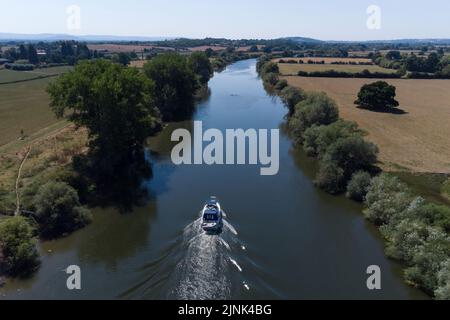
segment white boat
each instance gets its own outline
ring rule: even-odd
[[[223,225],[223,216],[220,204],[216,197],[212,196],[205,204],[202,213],[202,220],[203,218],[202,227],[206,232],[221,232]]]

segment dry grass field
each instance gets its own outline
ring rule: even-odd
[[[146,49],[149,50],[154,49],[173,50],[172,48],[164,47],[160,47],[149,45],[137,45],[117,44],[88,44],[88,48],[91,50],[104,51],[112,53],[118,53],[139,52],[143,52],[145,48]]]
[[[395,73],[397,70],[383,68],[376,65],[351,65],[329,64],[300,64],[278,63],[281,75],[297,75],[299,71],[312,72],[318,71],[320,72],[332,70],[351,73],[356,73],[361,72],[364,70],[369,70],[370,72],[391,73]]]
[[[407,169],[414,172],[435,173],[450,173],[450,80],[420,80],[390,79],[386,81],[397,87],[397,98],[400,103],[400,107],[405,113],[399,114],[375,112],[357,108],[353,103],[362,85],[377,80],[371,79],[350,79],[316,78],[292,76],[293,77],[283,77],[288,80],[289,84],[310,91],[324,91],[338,103],[341,117],[347,120],[355,121],[368,132],[368,138],[380,147],[380,159],[384,169],[394,171],[401,169]]]
[[[310,60],[315,62],[319,62],[324,61],[326,65],[327,64],[331,64],[332,62],[336,62],[351,63],[349,62],[358,63],[362,62],[365,63],[372,63],[372,60],[365,58],[349,58],[329,57],[305,57],[301,58],[276,58],[271,61],[278,62],[281,60],[293,60],[297,61],[301,60],[305,63]]]

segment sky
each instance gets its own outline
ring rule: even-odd
[[[0,33],[11,33],[34,34],[43,33],[89,35],[150,36],[199,38],[210,37],[223,37],[232,39],[245,38],[275,38],[289,36],[302,36],[325,40],[379,40],[413,38],[450,38],[450,0],[444,0],[287,0],[277,1],[255,0],[164,0],[44,0],[34,1],[16,0],[10,1],[0,0]],[[79,20],[73,10],[69,15],[66,10],[70,5],[76,5],[80,9]],[[367,12],[368,6],[376,6],[376,11]]]

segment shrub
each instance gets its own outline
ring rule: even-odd
[[[443,300],[450,300],[450,258],[449,258],[441,264],[441,269],[438,274],[438,288],[434,291],[436,299]]]
[[[272,73],[279,74],[279,68],[277,63],[271,62],[266,62],[262,68],[262,74]]]
[[[264,82],[271,85],[272,86],[276,85],[279,79],[277,74],[275,73],[267,73],[263,74],[262,78]]]
[[[287,106],[289,111],[288,116],[292,116],[294,114],[295,110],[295,106],[306,98],[306,93],[301,89],[289,86],[287,86],[282,90],[280,95],[282,100]]]
[[[283,80],[280,80],[276,83],[275,88],[276,90],[280,91],[287,87],[288,85],[287,81],[285,79],[281,79]]]
[[[396,89],[394,86],[390,85],[384,81],[378,81],[373,83],[364,85],[358,94],[358,98],[354,103],[360,106],[369,109],[383,109],[395,107],[399,106],[399,102],[395,100],[396,93]]]
[[[352,174],[358,171],[363,170],[369,171],[372,170],[377,161],[378,147],[372,143],[364,140],[364,139],[358,136],[353,136],[338,140],[328,148],[326,153],[324,156],[324,161],[331,161],[344,170],[344,175],[347,180],[351,178]]]
[[[345,181],[344,172],[342,168],[338,167],[335,163],[326,161],[327,162],[321,161],[320,168],[315,180],[314,181],[315,185],[325,191],[331,194],[335,194],[339,193],[343,191],[345,187]]]
[[[371,180],[371,176],[368,172],[362,171],[354,173],[347,187],[347,191],[346,196],[351,199],[358,201],[363,201],[368,191],[370,184]]]
[[[348,137],[353,136],[362,136],[362,131],[358,127],[357,123],[343,120],[339,120],[327,126],[326,125],[318,126],[313,126],[307,129],[304,134],[304,138],[303,147],[306,153],[310,156],[317,156],[322,157],[328,147],[339,139]]]
[[[378,225],[388,224],[391,218],[407,209],[410,204],[412,199],[408,187],[397,178],[386,174],[381,174],[381,175],[372,179],[372,180],[365,198],[365,203],[367,207],[364,211],[366,218]]]
[[[305,100],[302,101],[295,106],[295,111],[289,120],[289,126],[295,138],[298,142],[302,142],[305,130],[314,125],[328,125],[338,120],[339,116],[338,109],[334,101],[324,93],[317,93],[308,93]]]
[[[13,276],[24,276],[35,270],[39,263],[38,256],[33,235],[33,229],[24,217],[19,216],[17,217],[7,218],[0,223],[0,246],[1,250],[0,261],[0,271],[3,270],[4,272]]]
[[[67,184],[63,182],[48,182],[39,189],[34,199],[34,206],[36,209],[36,217],[39,227],[39,233],[46,238],[51,238],[60,236],[78,229],[90,222],[90,215],[88,210],[81,206],[76,190],[71,187]]]
[[[413,257],[411,262],[412,266],[405,271],[405,277],[407,281],[421,288],[428,293],[432,295],[439,286],[438,283],[438,275],[441,270],[441,264],[450,256],[450,238],[442,231],[436,228],[428,227],[427,230],[426,240],[422,245],[415,247]]]

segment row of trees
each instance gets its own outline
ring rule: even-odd
[[[400,75],[408,72],[414,76],[419,77],[421,73],[433,74],[438,78],[446,78],[450,77],[450,61],[449,57],[445,55],[443,51],[439,52],[433,52],[425,56],[426,55],[419,56],[413,53],[405,55],[403,55],[398,51],[390,51],[384,56],[379,53],[371,55],[372,60],[379,66],[399,70]]]
[[[32,65],[36,65],[44,63],[47,64],[62,64],[62,63],[74,65],[77,61],[101,57],[96,51],[91,52],[85,43],[73,41],[58,41],[60,42],[49,43],[27,44],[20,44],[17,49],[14,47],[10,48],[2,53],[2,58],[8,59],[11,63],[25,61]],[[38,56],[37,49],[43,50],[46,53]]]
[[[408,283],[418,287],[438,299],[450,299],[450,238],[448,234],[450,230],[450,207],[430,203],[419,197],[415,197],[408,187],[396,178],[387,174],[378,175],[377,161],[378,147],[364,140],[364,133],[356,123],[339,119],[338,107],[326,94],[306,92],[298,88],[291,87],[283,80],[279,80],[276,74],[276,69],[267,57],[260,60],[258,67],[261,76],[268,86],[275,82],[273,87],[288,108],[287,120],[291,135],[297,145],[301,145],[307,154],[319,159],[319,170],[315,180],[317,186],[332,194],[345,193],[348,198],[365,203],[366,208],[364,212],[366,218],[377,225],[387,241],[386,254],[390,257],[406,263],[405,278]],[[399,104],[394,100],[396,89],[381,81],[363,87],[360,93],[358,103],[369,108],[394,107]]]

